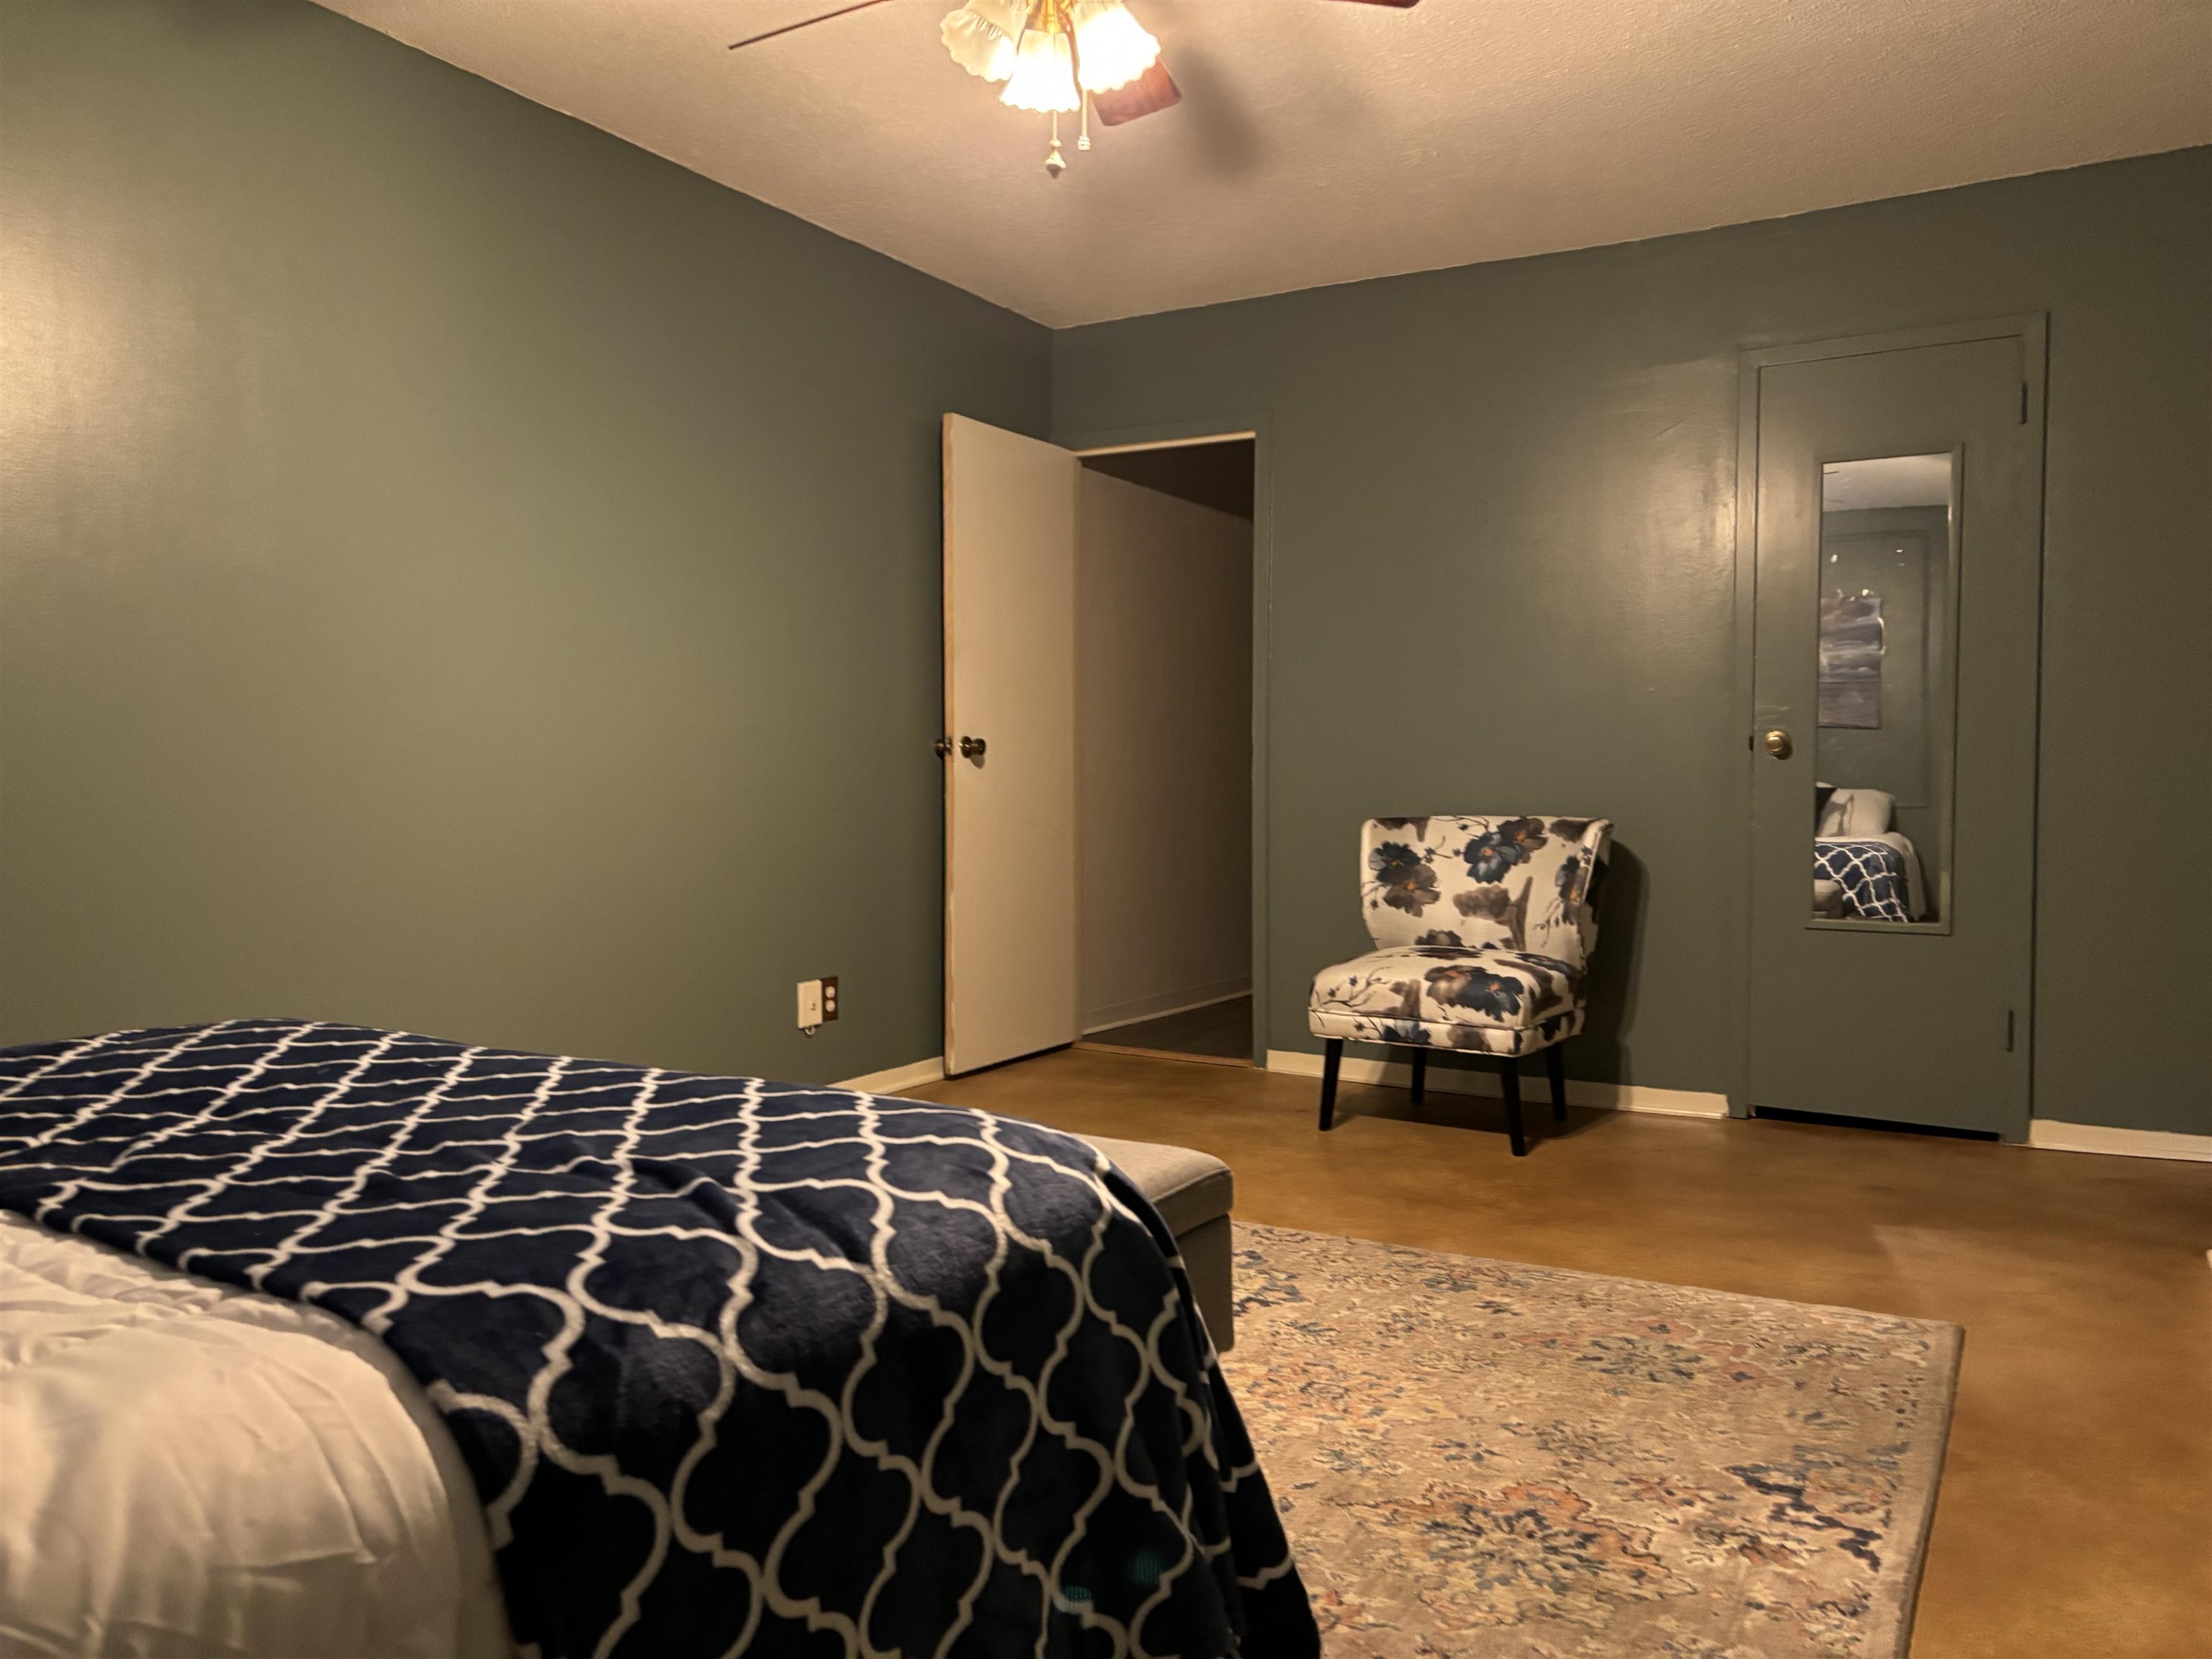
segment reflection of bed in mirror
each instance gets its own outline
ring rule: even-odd
[[[1816,916],[1831,919],[1903,922],[1931,918],[1921,861],[1911,840],[1893,829],[1894,799],[1880,790],[1819,786],[1824,793],[1814,836],[1813,910]]]

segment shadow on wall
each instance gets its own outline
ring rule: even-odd
[[[1636,854],[1616,839],[1606,869],[1606,890],[1600,902],[1599,937],[1590,966],[1588,1012],[1583,1032],[1565,1044],[1565,1068],[1571,1079],[1607,1083],[1630,1083],[1628,1056],[1620,1035],[1632,1025],[1638,983],[1644,917],[1648,903],[1648,871]]]

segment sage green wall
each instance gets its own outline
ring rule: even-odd
[[[106,3],[0,8],[0,332],[6,350],[0,508],[0,1040],[257,1011],[296,1012],[680,1065],[831,1078],[909,1061],[938,1048],[937,416],[944,410],[1063,437],[1260,416],[1271,497],[1270,1041],[1303,1047],[1303,980],[1363,938],[1350,894],[1357,820],[1447,804],[1612,813],[1624,848],[1583,1074],[1695,1089],[1731,1086],[1742,737],[1731,632],[1736,350],[1742,346],[2038,310],[2051,313],[2037,1109],[2068,1120],[2212,1132],[2197,1042],[2212,898],[2188,838],[2209,818],[2202,635],[2212,608],[2212,150],[2185,152],[1626,246],[1421,275],[1062,332],[1045,331],[309,5]],[[809,1044],[790,1025],[792,981],[841,973],[847,1017]]]
[[[1067,442],[1175,424],[1262,421],[1271,526],[1269,1042],[1311,1048],[1300,1012],[1306,979],[1364,940],[1352,891],[1356,824],[1375,812],[1528,810],[1614,817],[1623,854],[1600,967],[1595,1033],[1569,1049],[1581,1075],[1711,1091],[1735,1084],[1741,1042],[1732,1024],[1747,723],[1732,635],[1738,349],[2045,310],[2051,314],[2035,1105],[2046,1118],[2212,1133],[2202,1034],[2212,898],[2194,839],[2212,817],[2204,640],[2212,598],[2212,150],[2199,149],[1660,240],[1372,282],[1062,331],[1055,337],[1054,433]]]
[[[948,409],[1031,433],[1047,422],[1049,341],[1045,330],[310,5],[99,3],[0,9],[0,231],[4,231],[5,485],[0,624],[0,1039],[258,1012],[313,1016],[679,1066],[828,1079],[910,1061],[939,1049],[939,416]],[[811,1043],[793,1029],[793,981],[842,974],[845,1017]]]

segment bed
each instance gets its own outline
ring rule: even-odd
[[[32,1654],[413,1656],[784,1654],[1314,1656],[1319,1638],[1275,1511],[1161,1220],[1110,1163],[1073,1137],[991,1115],[836,1091],[494,1050],[361,1028],[258,1019],[0,1050],[0,1648]]]
[[[1893,828],[1894,799],[1886,792],[1860,788],[1832,788],[1824,785],[1814,842],[1814,914],[1826,917],[1909,922],[1930,917],[1920,858],[1910,839]]]

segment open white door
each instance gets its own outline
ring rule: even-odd
[[[966,1072],[1075,1041],[1078,1035],[1074,610],[1079,462],[1068,451],[951,414],[944,422],[945,730],[947,734],[945,1060],[948,1073]]]

